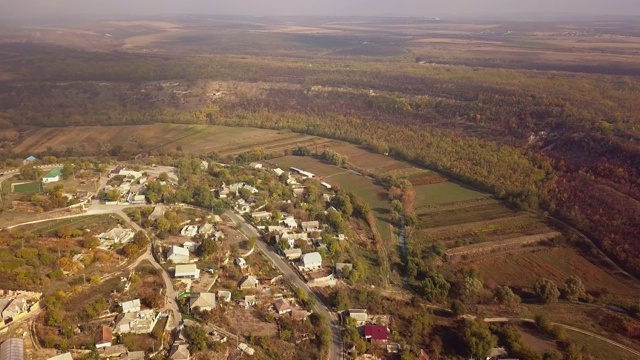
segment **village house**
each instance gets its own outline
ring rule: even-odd
[[[283,170],[279,168],[276,168],[272,170],[277,176],[280,176],[286,172],[284,171]]]
[[[145,352],[143,351],[136,351],[130,352],[132,351],[128,351],[125,353],[120,355],[120,356],[119,360],[145,360]]]
[[[186,248],[173,245],[170,249],[167,254],[167,261],[171,261],[175,264],[184,264],[189,263],[189,250]]]
[[[28,302],[26,298],[21,296],[18,296],[14,298],[3,298],[0,303],[0,305],[2,308],[2,312],[1,314],[3,319],[12,319],[23,313],[27,312],[29,309]]]
[[[287,228],[293,230],[297,229],[298,225],[297,222],[293,216],[288,216],[282,220],[281,223]]]
[[[200,235],[202,235],[205,237],[211,236],[214,233],[215,229],[213,225],[209,223],[206,223],[200,227],[198,231],[199,236]]]
[[[159,317],[153,310],[144,310],[138,312],[121,314],[116,318],[114,332],[122,334],[127,333],[143,334],[150,333],[155,325]]]
[[[51,183],[58,182],[60,179],[62,175],[62,169],[58,168],[53,168],[43,176],[42,181],[44,183]]]
[[[340,277],[344,277],[344,272],[348,273],[349,272],[353,269],[353,265],[349,263],[336,263],[335,266],[335,275]]]
[[[188,225],[184,227],[183,227],[180,233],[183,236],[189,237],[193,237],[197,234],[198,230],[198,226],[194,225]]]
[[[234,260],[234,261],[237,266],[241,267],[245,267],[247,264],[245,259],[241,257],[239,257]]]
[[[195,242],[189,241],[187,241],[183,243],[182,247],[186,249],[190,252],[195,252],[197,249],[197,245]]]
[[[291,313],[291,315],[292,319],[300,321],[304,321],[305,320],[309,317],[311,313],[307,311],[303,310],[293,310]]]
[[[291,248],[293,249],[288,249],[283,251],[284,254],[288,261],[289,260],[295,260],[299,259],[302,255],[302,250],[299,248]]]
[[[302,222],[301,224],[303,231],[308,232],[320,230],[320,225],[318,221],[309,221],[305,222]]]
[[[49,358],[46,360],[73,360],[73,358],[70,352],[66,352]]]
[[[368,317],[367,310],[365,309],[349,309],[348,312],[348,316],[353,319],[355,320],[357,326],[361,326],[365,324],[367,321]]]
[[[259,283],[256,277],[252,275],[247,275],[242,278],[239,283],[239,289],[243,290],[244,289],[248,289],[257,288],[259,284]]]
[[[263,167],[264,166],[260,163],[256,162],[253,162],[249,164],[250,167],[254,169],[262,169]]]
[[[224,239],[225,237],[225,233],[219,230],[214,233],[213,238],[218,241]]]
[[[245,295],[244,304],[245,308],[248,308],[257,304],[256,296],[254,295]]]
[[[217,293],[217,297],[220,301],[229,302],[231,301],[231,292],[229,291],[223,290],[219,290]]]
[[[298,197],[303,195],[305,190],[305,187],[301,185],[293,185],[292,188],[292,192],[295,197]]]
[[[263,211],[252,212],[252,217],[253,221],[258,221],[265,220],[269,221],[272,217],[272,213],[271,212]]]
[[[196,264],[178,264],[177,266],[176,264],[174,276],[177,278],[190,278],[199,279],[200,275],[200,269],[197,268]]]
[[[95,333],[94,340],[95,348],[99,349],[112,346],[113,336],[112,329],[107,326],[101,326],[97,328]]]
[[[388,339],[388,329],[386,326],[374,325],[364,325],[364,337],[367,341],[372,342],[386,342]]]
[[[101,244],[99,248],[107,249],[115,244],[124,244],[128,242],[135,236],[135,232],[130,229],[126,229],[118,226],[104,233],[99,234],[98,238]]]
[[[33,156],[29,156],[23,160],[23,165],[25,165],[33,163],[38,160]]]
[[[133,300],[124,302],[120,304],[123,313],[139,312],[141,309],[141,303],[140,299],[135,299]]]
[[[285,313],[289,313],[292,311],[292,307],[289,301],[285,299],[278,299],[274,301],[274,308],[276,312],[280,315],[287,314]]]
[[[188,349],[188,345],[182,344],[173,344],[170,350],[169,355],[169,359],[174,360],[190,360],[190,353]]]
[[[238,199],[240,200],[237,200],[234,207],[237,212],[241,214],[248,214],[251,210],[251,208],[249,204],[243,199]]]
[[[216,298],[214,293],[198,293],[190,295],[190,306],[191,312],[197,308],[201,311],[209,311],[213,309],[216,305]]]
[[[302,271],[310,271],[315,270],[321,268],[322,264],[322,258],[319,252],[311,252],[301,256],[300,261],[299,269]]]

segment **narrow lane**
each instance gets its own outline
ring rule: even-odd
[[[256,245],[272,262],[283,274],[285,278],[290,279],[294,286],[303,290],[311,297],[315,299],[316,304],[313,308],[314,311],[324,315],[329,322],[329,328],[332,334],[332,339],[331,346],[329,350],[329,359],[334,360],[343,359],[342,331],[338,319],[331,313],[327,307],[303,281],[299,278],[297,273],[286,264],[277,253],[272,250],[267,244],[262,241],[257,241]],[[231,219],[234,224],[241,224],[240,229],[245,236],[251,237],[262,238],[257,230],[245,221],[242,217],[231,211],[227,211],[224,215]]]

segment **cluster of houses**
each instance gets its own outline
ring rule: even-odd
[[[152,332],[158,321],[161,317],[169,315],[150,309],[142,309],[140,298],[120,303],[121,312],[116,317],[113,322],[113,327],[103,325],[98,327],[95,331],[94,336],[94,345],[103,357],[117,357],[130,360],[139,359],[144,359],[146,354],[142,351],[130,352],[124,345],[114,345],[114,335],[121,334],[148,334]]]
[[[8,323],[18,320],[23,316],[27,315],[32,308],[37,307],[40,298],[42,294],[34,292],[24,291],[0,290],[0,313],[2,318],[0,323],[0,327],[4,327]]]
[[[118,190],[121,195],[117,203],[132,204],[130,205],[142,204],[146,204],[146,197],[141,193],[144,186],[147,182],[147,177],[141,172],[127,169],[123,167],[117,167],[109,173],[107,177],[112,178],[118,176],[122,176],[124,180],[114,189]],[[114,188],[108,186],[103,189],[105,195]]]

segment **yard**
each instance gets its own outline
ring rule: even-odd
[[[247,337],[251,335],[258,337],[259,336],[266,336],[270,337],[277,334],[277,327],[275,323],[269,323],[261,320],[255,315],[256,310],[251,308],[247,309],[235,307],[228,310],[225,314],[225,316],[231,326],[233,333],[239,334],[242,336]]]

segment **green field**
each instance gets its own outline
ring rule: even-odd
[[[414,187],[416,194],[416,208],[419,213],[420,208],[427,207],[454,202],[459,201],[464,201],[485,198],[489,196],[488,194],[482,193],[454,182],[446,182],[444,183],[429,185],[422,185]]]
[[[26,225],[19,227],[20,231],[28,232],[27,231],[37,232],[43,235],[52,235],[57,230],[65,226],[68,226],[74,229],[98,228],[102,230],[116,226],[119,222],[120,218],[115,215],[105,214],[107,215],[96,215],[82,216],[48,221]]]
[[[14,193],[26,194],[27,193],[39,193],[43,191],[43,186],[41,182],[33,182],[29,183],[17,184],[11,187]]]

